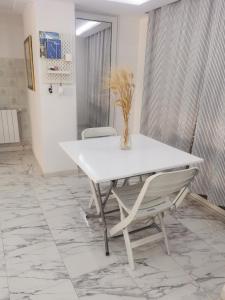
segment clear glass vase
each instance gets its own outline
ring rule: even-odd
[[[129,122],[127,121],[125,121],[124,126],[123,134],[121,135],[120,146],[121,150],[127,150],[131,149],[131,138],[129,128]]]

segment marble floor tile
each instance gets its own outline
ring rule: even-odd
[[[6,264],[4,251],[2,239],[0,236],[0,277],[5,277],[7,276],[6,271]]]
[[[2,232],[2,235],[5,253],[8,254],[13,251],[19,249],[20,249],[37,244],[45,242],[52,241],[53,239],[50,231],[48,226],[44,225],[44,226],[17,227],[6,229]]]
[[[172,248],[175,250],[171,253],[173,258],[188,274],[193,275],[197,269],[207,273],[207,268],[216,267],[214,268],[223,267],[225,271],[225,253],[221,253],[211,248],[203,241],[199,239],[191,239],[192,235],[187,238],[185,237],[182,239],[180,239],[180,243],[173,244]],[[183,239],[183,244],[181,243]]]
[[[10,300],[79,300],[72,285],[71,281],[67,279],[51,280],[32,278],[24,278],[11,277],[9,280],[10,296]]]
[[[98,245],[91,244],[86,241],[82,243],[73,243],[58,247],[60,253],[67,268],[69,274],[72,278],[104,268],[108,266],[113,263],[118,263],[118,257],[112,253],[107,258],[105,255],[104,248],[104,244]]]
[[[218,250],[218,251],[225,252],[225,223],[219,220],[198,219],[188,218],[184,218],[180,221],[184,226],[193,232],[203,240],[210,246]]]
[[[10,300],[10,296],[8,286],[8,281],[7,277],[0,277],[0,300]]]
[[[30,207],[32,208],[19,209],[21,208],[15,209],[17,208],[13,209],[4,210],[1,214],[1,230],[4,231],[8,231],[12,229],[19,228],[25,228],[45,226],[47,225],[47,222],[40,207]]]
[[[0,192],[0,200],[1,210],[3,211],[13,209],[17,209],[15,210],[22,209],[40,208],[40,205],[34,194],[30,189],[31,188],[12,188],[10,191]]]
[[[79,299],[91,300],[94,299],[109,299],[116,300],[120,299],[124,300],[133,299],[147,299],[143,291],[138,287],[134,281],[129,275],[127,271],[125,266],[121,264],[112,264],[105,268],[91,272],[73,279],[73,283],[78,295]]]
[[[80,218],[81,209],[77,203],[72,199],[66,199],[65,202],[65,206],[54,201],[48,201],[44,203],[41,204],[42,209],[49,226],[51,229],[60,230],[67,229],[72,227],[76,227],[77,219]]]
[[[136,263],[136,270],[132,271],[133,270],[128,269],[128,271],[135,281],[140,288],[145,291],[150,299],[173,299],[177,300],[182,299],[193,299],[199,292],[200,288],[191,277],[187,275],[183,269],[169,256],[162,253],[159,255],[158,251],[151,251],[151,258],[146,259],[143,261]]]
[[[212,220],[220,220],[220,217],[214,213],[213,212],[212,210],[206,208],[196,201],[191,198],[186,198],[182,205],[174,214],[179,220],[189,217],[193,219]]]
[[[201,270],[195,270],[194,276],[196,281],[205,293],[213,300],[218,300],[225,282],[225,270],[224,266],[220,267],[213,267],[212,264],[210,268],[210,266],[205,268],[204,271],[200,269]]]
[[[11,251],[6,255],[6,259],[7,275],[15,277],[31,277],[36,278],[55,279],[68,278],[68,274],[56,247],[53,241],[51,242],[46,242],[40,243]]]

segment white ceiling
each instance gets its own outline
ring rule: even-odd
[[[113,15],[113,14],[117,15],[126,14],[143,14],[151,10],[170,3],[178,1],[179,0],[150,0],[146,3],[142,5],[138,6],[134,5],[117,3],[118,2],[112,2],[105,0],[75,0],[78,9],[86,11],[89,11],[102,13],[109,14]]]
[[[140,6],[118,3],[105,0],[59,0],[65,2],[70,1],[74,1],[78,9],[90,12],[95,12],[102,13],[110,15],[133,14],[142,14],[148,11],[170,3],[178,1],[179,0],[148,0],[150,1]],[[0,12],[5,13],[21,13],[25,4],[33,0],[0,0]]]

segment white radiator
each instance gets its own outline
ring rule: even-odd
[[[20,141],[19,128],[18,119],[18,115],[16,110],[0,110],[0,144],[17,143],[21,142]]]

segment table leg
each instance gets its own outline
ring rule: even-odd
[[[100,196],[103,208],[104,211],[104,209],[106,204],[109,199],[110,193],[111,195],[112,188],[116,186],[118,181],[117,180],[110,182],[110,186],[107,193],[103,195],[102,194],[100,190]],[[97,214],[89,213],[87,213],[86,216],[87,219],[92,218],[100,218],[101,216],[101,212]],[[96,184],[94,182],[93,185],[97,199],[99,198],[99,192]],[[109,214],[115,212],[115,211],[119,211],[119,209],[115,210],[114,210],[106,212],[105,214]],[[100,189],[100,184],[99,186],[99,191]]]
[[[98,183],[96,186],[97,192],[97,196],[99,197],[97,197],[99,204],[101,216],[104,232],[105,251],[106,256],[109,256],[109,252],[108,237],[107,226],[105,218],[104,209],[104,203],[103,203],[100,189],[100,185]]]

